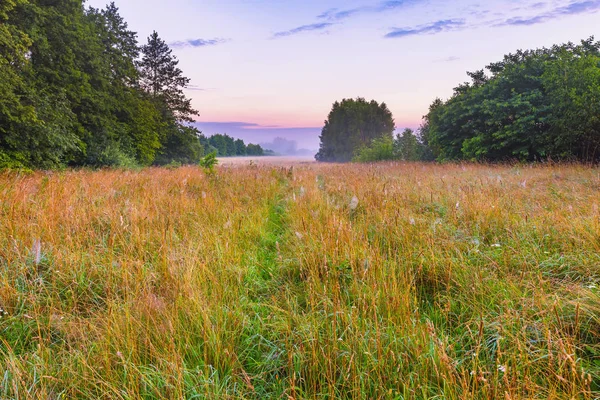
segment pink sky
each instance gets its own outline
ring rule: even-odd
[[[600,0],[559,1],[555,0],[489,0],[485,2],[470,0],[188,0],[115,0],[122,14],[143,41],[155,29],[172,47],[185,74],[192,79],[192,86],[187,92],[200,112],[200,125],[206,134],[218,133],[213,129],[226,129],[229,125],[213,123],[244,123],[246,127],[240,129],[258,141],[272,136],[275,125],[279,134],[285,135],[283,128],[313,128],[302,133],[300,140],[313,147],[318,143],[318,133],[334,101],[359,96],[387,103],[393,113],[398,128],[417,127],[435,97],[447,98],[458,84],[468,79],[465,72],[479,69],[513,51],[584,39],[596,33],[600,22]],[[104,0],[90,0],[89,5],[102,7]]]

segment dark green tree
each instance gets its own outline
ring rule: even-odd
[[[190,81],[178,66],[179,62],[167,44],[155,33],[149,37],[146,45],[142,46],[142,59],[139,63],[140,87],[146,92],[161,113],[160,136],[162,147],[157,158],[157,164],[163,164],[172,162],[189,163],[196,163],[203,155],[204,149],[200,141],[200,131],[185,123],[193,122],[193,116],[199,115],[198,111],[194,110],[191,105],[191,100],[186,97],[183,91]]]
[[[215,134],[209,138],[209,144],[216,149],[217,149],[217,155],[223,157],[228,156],[228,153],[227,148],[228,150],[227,140],[226,136],[221,134]]]
[[[416,161],[420,160],[423,152],[422,146],[417,137],[412,129],[406,128],[402,134],[398,134],[394,142],[394,152],[397,159],[404,161]]]
[[[63,76],[59,60],[54,60],[53,82],[45,76],[38,75],[43,53],[40,48],[52,35],[45,30],[45,14],[55,11],[52,7],[42,8],[38,3],[25,0],[9,0],[0,3],[0,167],[55,168],[64,165],[80,148],[80,142],[73,124],[75,117],[69,104],[65,82],[59,79]],[[65,13],[71,12],[70,16],[75,20],[80,16],[78,9],[67,3]],[[51,27],[53,31],[59,31],[66,26]],[[67,34],[64,41],[71,39]],[[69,64],[68,60],[64,59],[65,63]]]
[[[259,145],[251,143],[247,145],[247,155],[252,156],[263,156],[265,153],[263,148]]]
[[[380,104],[373,100],[369,102],[362,98],[355,99],[345,99],[340,102],[335,102],[322,130],[320,138],[320,149],[316,157],[317,161],[336,162],[346,162],[351,160],[362,147],[369,146],[374,139],[385,137],[391,138],[395,127],[393,117],[385,103]]]
[[[600,43],[591,38],[577,45],[571,43],[506,55],[503,60],[486,66],[489,76],[483,70],[468,74],[473,80],[456,88],[453,96],[445,102],[435,101],[425,119],[425,141],[439,160],[481,160],[485,161],[562,159],[588,161],[600,161],[600,145],[598,117],[600,109],[598,105],[600,68]]]
[[[198,111],[193,109],[191,105],[191,99],[186,98],[183,89],[189,84],[190,79],[184,76],[182,71],[178,66],[179,62],[165,41],[161,39],[155,30],[149,37],[146,45],[142,46],[142,52],[143,56],[138,66],[140,74],[140,86],[164,107],[165,117],[173,118],[177,121],[192,122],[194,116],[199,115]]]
[[[243,140],[239,139],[238,138],[235,142],[236,155],[239,156],[245,156],[247,153],[247,149],[245,144]]]

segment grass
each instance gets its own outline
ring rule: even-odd
[[[0,173],[0,398],[31,399],[85,398],[112,399],[335,399],[591,399],[600,398],[600,170],[581,166],[499,166],[396,164],[365,165],[298,165],[293,168],[254,165],[219,168],[211,177],[194,167],[132,171],[69,171],[58,173]]]

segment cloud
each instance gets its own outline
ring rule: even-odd
[[[183,41],[178,41],[170,43],[170,47],[178,49],[179,48],[185,48],[190,47],[197,48],[202,47],[213,46],[225,43],[229,41],[228,39],[218,38],[213,39],[190,39]]]
[[[459,30],[465,27],[465,21],[461,19],[452,19],[448,20],[441,20],[428,24],[415,27],[409,27],[395,28],[384,36],[387,38],[401,38],[410,36],[414,36],[426,34],[434,34],[443,32]]]
[[[461,58],[457,56],[450,56],[445,58],[434,60],[434,62],[441,63],[449,62],[453,62],[461,60]]]
[[[567,16],[589,13],[600,11],[600,0],[589,0],[587,1],[577,1],[565,6],[559,7],[541,14],[533,16],[521,17],[515,17],[507,19],[504,21],[495,25],[496,26],[527,26],[539,24],[552,20]],[[535,3],[532,7],[537,5]]]
[[[188,85],[187,85],[185,89],[191,91],[206,91],[211,89],[209,89],[200,87],[196,85],[190,84]]]
[[[317,23],[313,24],[305,25],[286,31],[278,32],[273,35],[274,38],[286,37],[294,35],[305,32],[324,30],[335,24],[328,22],[324,22],[322,23]]]
[[[529,6],[529,8],[534,9],[538,9],[546,7],[547,4],[544,2],[538,2]]]
[[[390,11],[404,6],[415,1],[416,0],[387,0],[389,1],[384,1],[374,6],[365,6],[342,10],[336,8],[326,11],[318,16],[317,18],[332,21],[337,21],[348,18],[355,15],[365,13],[378,13]]]
[[[347,19],[356,15],[367,13],[381,13],[393,10],[414,2],[423,0],[385,0],[374,6],[364,6],[348,9],[343,9],[333,8],[328,10],[317,16],[317,19],[324,20],[325,22],[314,23],[305,25],[286,31],[278,32],[274,34],[274,38],[286,37],[305,32],[323,30],[329,28],[339,21]]]

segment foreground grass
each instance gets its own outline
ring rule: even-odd
[[[77,171],[54,174],[0,175],[0,347],[0,398],[93,398],[116,399],[224,398],[485,399],[491,398],[592,399],[600,395],[600,171],[576,166],[530,167],[385,165],[306,165],[291,169],[255,166],[220,169],[209,178],[196,168],[88,172]]]

